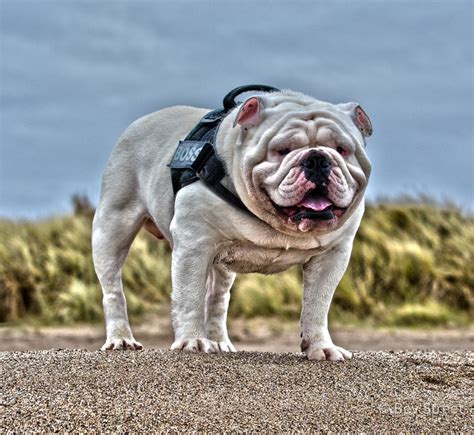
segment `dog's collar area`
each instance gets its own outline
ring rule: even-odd
[[[264,85],[246,85],[234,89],[225,96],[223,102],[224,109],[217,109],[207,113],[191,131],[184,140],[179,142],[178,146],[168,166],[171,170],[171,174],[173,189],[175,196],[181,188],[198,180],[202,181],[215,193],[226,201],[245,212],[252,214],[238,196],[226,188],[221,182],[227,174],[223,163],[216,154],[215,143],[219,126],[228,113],[238,104],[234,99],[240,94],[251,91],[268,92],[278,92],[277,88]]]

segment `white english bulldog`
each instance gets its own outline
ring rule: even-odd
[[[289,90],[253,95],[229,112],[220,124],[215,143],[215,151],[227,170],[223,184],[240,199],[251,213],[247,213],[222,199],[200,180],[184,187],[175,196],[168,166],[177,145],[209,110],[182,106],[167,108],[138,119],[122,135],[111,156],[103,177],[101,197],[93,222],[93,258],[96,272],[102,286],[107,338],[102,350],[141,349],[142,345],[134,338],[129,324],[121,277],[121,271],[131,243],[142,226],[159,238],[166,238],[172,246],[172,315],[175,339],[170,349],[209,353],[235,351],[227,332],[226,321],[231,288],[237,273],[278,273],[300,263],[304,271],[304,293],[301,317],[301,348],[310,360],[342,361],[351,358],[351,353],[333,343],[328,330],[328,313],[333,294],[348,265],[354,238],[364,212],[364,195],[370,172],[370,164],[365,152],[365,137],[372,133],[371,122],[358,103],[332,104]]]

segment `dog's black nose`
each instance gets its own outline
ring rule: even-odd
[[[327,187],[329,183],[328,179],[331,171],[331,163],[325,155],[321,153],[316,151],[312,151],[301,163],[306,179],[312,181],[316,186],[317,191],[325,196],[327,193]]]
[[[302,163],[302,167],[310,171],[319,172],[328,172],[331,165],[329,161],[325,155],[318,153],[311,153]]]

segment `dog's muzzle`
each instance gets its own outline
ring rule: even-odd
[[[288,217],[291,221],[296,222],[306,219],[321,221],[328,221],[339,217],[345,212],[346,208],[338,207],[328,198],[328,189],[330,181],[330,177],[333,166],[327,155],[317,150],[311,150],[301,162],[300,165],[303,170],[306,180],[310,181],[314,184],[314,188],[310,189],[299,203],[292,206],[283,207],[271,201],[275,209],[280,213]]]

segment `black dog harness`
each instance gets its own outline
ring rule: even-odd
[[[178,146],[168,166],[171,170],[172,185],[175,196],[181,188],[201,179],[214,193],[241,210],[251,213],[240,199],[220,182],[227,175],[223,162],[218,158],[214,146],[219,126],[225,117],[239,102],[235,102],[235,98],[240,94],[251,91],[268,92],[278,92],[280,89],[264,85],[247,85],[233,89],[223,98],[223,108],[214,110],[206,114],[187,136],[184,140],[179,142]]]

